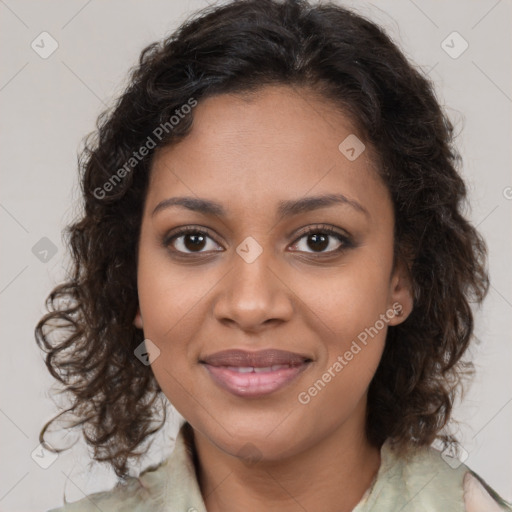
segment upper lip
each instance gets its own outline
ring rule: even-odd
[[[250,352],[238,349],[231,349],[218,352],[207,356],[199,361],[213,366],[253,367],[263,368],[270,367],[274,365],[299,365],[312,360],[308,357],[297,353],[274,349],[268,349],[255,352]]]

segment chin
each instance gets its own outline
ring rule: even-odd
[[[257,415],[243,414],[235,418],[231,416],[224,420],[223,425],[230,425],[225,429],[215,423],[202,430],[213,444],[223,451],[248,463],[254,463],[260,460],[275,461],[281,460],[300,451],[301,439],[307,432],[303,423],[295,424],[284,421],[287,416],[286,414],[276,415],[263,419],[261,413]],[[296,433],[303,434],[299,437]]]

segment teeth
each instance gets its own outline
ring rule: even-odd
[[[228,367],[229,370],[234,371],[241,373],[252,373],[250,372],[258,373],[269,372],[278,370],[284,368],[290,368],[290,365],[285,364],[283,365],[277,364],[279,365],[275,365],[268,367]]]
[[[241,373],[249,373],[253,371],[255,369],[252,367],[233,367],[229,369],[232,369]]]
[[[271,368],[272,372],[273,371],[283,368],[290,368],[290,365],[286,364],[284,365],[273,365]]]

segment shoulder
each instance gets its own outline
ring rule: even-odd
[[[111,512],[159,512],[175,510],[195,510],[199,512],[206,512],[205,507],[196,477],[191,438],[192,432],[189,424],[185,423],[179,431],[173,450],[170,456],[159,464],[149,467],[136,478],[132,477],[120,482],[112,490],[91,494],[76,502],[66,503],[63,507],[51,510],[49,512]]]
[[[53,509],[47,512],[98,512],[99,509],[103,512],[119,512],[129,510],[135,512],[143,512],[153,510],[157,510],[156,505],[162,502],[163,485],[161,485],[165,480],[164,471],[167,460],[159,464],[151,467],[142,472],[139,477],[130,477],[120,482],[110,490],[91,494],[78,501],[70,503],[66,503],[62,507]]]
[[[512,504],[506,502],[477,474],[470,470],[464,475],[464,480],[463,484],[464,490],[464,501],[467,512],[479,512],[483,510],[487,512],[493,512],[512,511]]]
[[[373,487],[363,505],[353,512],[362,512],[374,508],[384,512],[400,509],[404,512],[426,512],[442,510],[446,512],[479,512],[483,510],[487,512],[512,510],[487,484],[464,464],[454,458],[446,456],[432,447],[425,447],[412,451],[407,455],[399,457],[387,441],[381,448],[381,465]],[[480,503],[485,504],[483,509]]]

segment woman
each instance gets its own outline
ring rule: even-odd
[[[88,147],[82,161],[85,214],[69,228],[74,267],[71,279],[54,290],[49,299],[50,312],[37,324],[36,335],[52,374],[67,388],[72,399],[69,410],[98,460],[109,462],[123,481],[116,487],[57,510],[169,510],[227,512],[234,510],[439,511],[512,510],[507,504],[469,468],[447,454],[457,441],[445,429],[463,375],[462,359],[474,332],[470,300],[481,302],[488,290],[485,243],[462,214],[466,188],[456,169],[459,157],[452,143],[452,127],[435,98],[432,86],[407,60],[378,26],[336,5],[311,6],[305,1],[242,0],[202,11],[164,41],[145,48],[126,91],[111,112],[101,116],[96,139]],[[136,459],[165,420],[164,395],[185,419],[171,457],[137,477],[128,476],[128,461]],[[442,454],[429,446],[437,439],[446,449]]]

